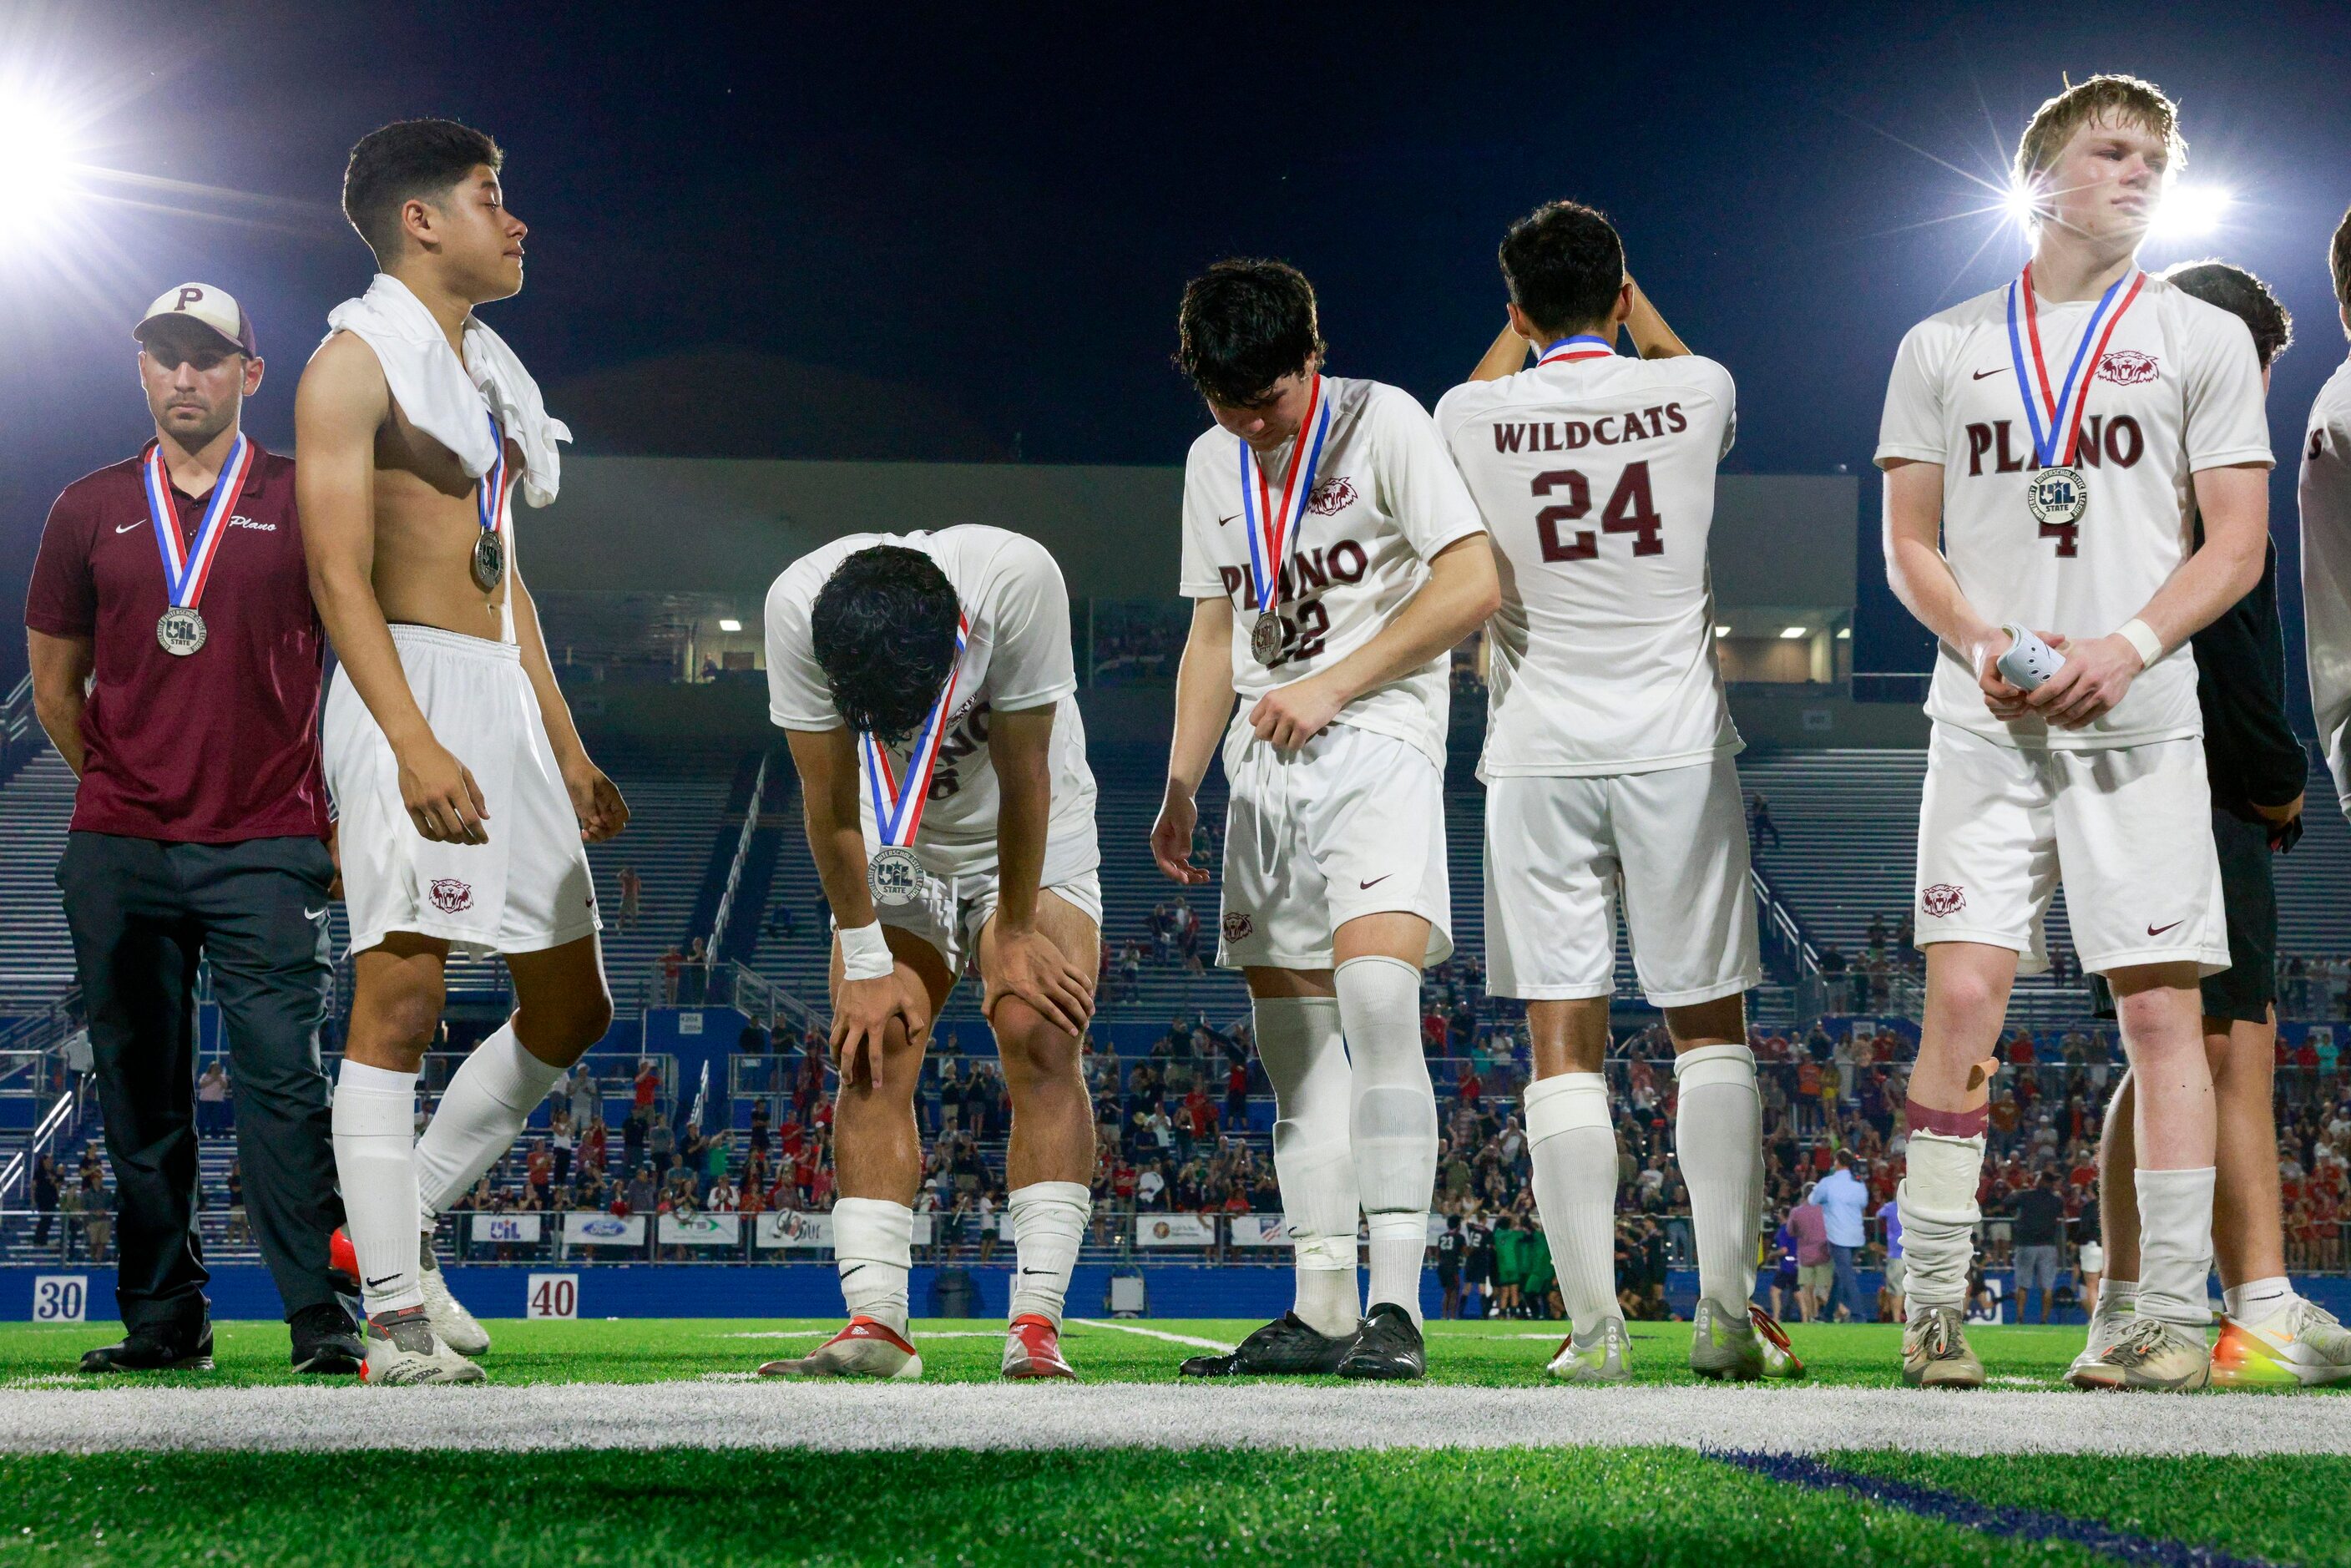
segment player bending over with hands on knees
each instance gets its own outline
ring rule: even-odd
[[[1099,960],[1100,862],[1062,576],[1040,544],[998,528],[965,526],[930,533],[850,536],[804,556],[776,579],[766,603],[766,635],[772,721],[784,729],[802,788],[807,837],[834,921],[832,1049],[839,1077],[833,1124],[840,1192],[832,1212],[833,1245],[850,1322],[812,1354],[762,1365],[766,1375],[919,1378],[923,1363],[908,1334],[908,1283],[922,1155],[914,1100],[932,1025],[976,946],[988,1019],[1013,1105],[1007,1176],[1017,1263],[1001,1371],[1007,1378],[1075,1378],[1057,1341],[1069,1281],[1090,1214],[1095,1124],[1081,1066]]]
[[[2042,919],[2061,879],[2081,961],[2113,987],[2133,1082],[2141,1264],[2137,1321],[2106,1354],[2117,1386],[2189,1389],[2207,1381],[2205,1268],[2211,1239],[2216,1125],[2198,983],[2231,963],[2190,639],[2259,582],[2266,541],[2268,447],[2260,362],[2242,321],[2137,268],[2135,256],[2182,149],[2172,103],[2144,81],[2100,75],[2047,101],[2022,135],[2015,172],[2034,203],[2033,259],[2011,283],[1927,319],[1906,335],[1891,379],[1879,442],[1889,583],[1940,644],[1927,712],[1934,721],[1918,840],[1917,941],[1928,956],[1922,1042],[1909,1085],[1907,1170],[1898,1194],[1906,1258],[1905,1380],[1926,1386],[1980,1386],[1985,1375],[1962,1330],[1994,1050],[2015,973],[2046,968]],[[2063,662],[2031,691],[2002,674],[1999,662],[2016,641],[2002,622],[2035,631]],[[2190,506],[2202,517],[2204,543],[2189,553]]]
[[[1296,1306],[1227,1354],[1188,1359],[1187,1376],[1323,1372],[1369,1379],[1424,1375],[1421,1285],[1438,1138],[1437,1110],[1419,1038],[1421,969],[1451,952],[1442,794],[1450,650],[1476,631],[1499,603],[1495,562],[1476,510],[1420,405],[1396,387],[1325,375],[1311,286],[1278,261],[1217,263],[1185,289],[1178,358],[1216,422],[1190,448],[1185,483],[1181,591],[1196,606],[1179,670],[1167,785],[1151,845],[1162,873],[1186,886],[1209,880],[1190,859],[1197,789],[1220,745],[1228,789],[1218,965],[1245,972],[1259,1054],[1275,1092],[1274,1160],[1297,1270]],[[1364,1312],[1357,1274],[1358,1211],[1368,1224],[1370,1309]]]

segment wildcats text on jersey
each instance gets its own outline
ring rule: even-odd
[[[1599,415],[1592,419],[1493,423],[1494,449],[1499,453],[1571,451],[1592,445],[1610,446],[1680,433],[1689,426],[1681,404],[1677,402],[1643,409]]]

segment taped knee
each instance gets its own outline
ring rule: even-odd
[[[1983,1137],[1952,1137],[1917,1131],[1909,1136],[1906,1156],[1907,1169],[1897,1195],[1906,1227],[1915,1219],[1947,1225],[1973,1227],[1981,1218],[1977,1199],[1984,1147]]]

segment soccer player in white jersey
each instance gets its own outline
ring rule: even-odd
[[[2319,737],[2344,810],[2351,813],[2351,360],[2346,360],[2325,383],[2311,410],[2303,444],[2298,492],[2308,675]],[[2331,239],[2330,265],[2340,319],[2351,336],[2351,212],[2347,212]]]
[[[1181,361],[1217,423],[1192,444],[1186,471],[1181,591],[1196,602],[1179,672],[1168,784],[1151,844],[1163,873],[1189,886],[1208,879],[1190,860],[1196,790],[1219,744],[1229,788],[1218,964],[1245,971],[1259,1054],[1276,1092],[1275,1163],[1298,1271],[1296,1307],[1228,1354],[1186,1361],[1187,1375],[1320,1372],[1363,1378],[1419,1377],[1425,1371],[1420,1288],[1439,1132],[1418,1031],[1421,968],[1451,952],[1442,799],[1449,654],[1499,603],[1495,565],[1481,523],[1424,409],[1396,387],[1324,375],[1313,290],[1296,269],[1267,260],[1221,262],[1187,286],[1180,310]],[[1369,1233],[1369,1312],[1357,1293],[1358,1208]]]
[[[2264,555],[2269,454],[2257,355],[2242,321],[2138,270],[2135,256],[2182,150],[2173,106],[2156,88],[2126,77],[2096,76],[2045,102],[2022,137],[2014,172],[2033,204],[2033,256],[2019,279],[1925,320],[1904,338],[1891,378],[1879,442],[1889,583],[1940,644],[1927,712],[1934,721],[1919,835],[1917,939],[1927,957],[1922,1041],[1909,1087],[1907,1173],[1898,1195],[1907,1262],[1906,1381],[1928,1386],[1979,1386],[1985,1375],[1961,1328],[1988,1111],[1988,1072],[2015,973],[2046,967],[2041,919],[2062,878],[2077,953],[2112,985],[2137,1097],[2136,1154],[2142,1260],[2137,1322],[2109,1353],[2124,1386],[2185,1389],[2207,1382],[2205,1270],[2210,1244],[2216,1128],[2198,985],[2230,961],[2189,637],[2255,586]],[[2206,542],[2189,553],[2189,507],[2202,516]]]
[[[1802,1374],[1771,1319],[1750,1303],[1761,1202],[1761,1108],[1742,999],[1761,975],[1734,727],[1716,664],[1708,555],[1717,465],[1735,435],[1735,388],[1725,368],[1687,350],[1627,276],[1620,235],[1596,210],[1559,201],[1513,225],[1500,246],[1510,320],[1468,382],[1440,399],[1435,420],[1485,519],[1502,563],[1503,606],[1490,623],[1489,731],[1479,773],[1488,785],[1485,895],[1490,989],[1526,1000],[1536,1078],[1523,1099],[1538,1204],[1573,1324],[1549,1370],[1571,1382],[1627,1382],[1626,1337],[1615,1292],[1613,1228],[1618,1159],[1604,1068],[1615,959],[1615,889],[1621,875],[1635,969],[1673,1036],[1679,1091],[1676,1145],[1691,1196],[1701,1281],[1689,1364],[1701,1375],[1743,1379]],[[1637,355],[1616,354],[1619,331],[1628,331]]]
[[[1100,862],[1063,580],[1052,558],[1036,541],[1001,528],[967,525],[935,532],[845,537],[803,557],[778,577],[766,601],[766,635],[772,722],[783,728],[802,785],[807,836],[836,925],[831,1043],[840,1077],[834,1126],[840,1196],[832,1212],[833,1248],[851,1321],[811,1355],[762,1365],[767,1375],[918,1378],[923,1367],[908,1333],[911,1241],[923,1159],[913,1100],[930,1028],[975,949],[1013,1111],[1007,1177],[1017,1265],[1002,1367],[1006,1378],[1074,1378],[1057,1342],[1066,1291],[1091,1206],[1094,1121],[1080,1065],[1099,958]]]

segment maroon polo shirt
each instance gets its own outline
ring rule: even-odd
[[[49,512],[27,596],[26,625],[47,635],[92,638],[96,677],[82,724],[88,755],[71,828],[173,842],[225,843],[270,837],[325,837],[329,820],[318,735],[325,636],[310,596],[295,499],[295,464],[256,447],[250,475],[232,513],[199,605],[208,639],[194,655],[174,656],[158,644],[156,626],[168,606],[165,575],[137,457],[96,471],[66,488]],[[206,502],[172,488],[183,538],[192,543]]]

